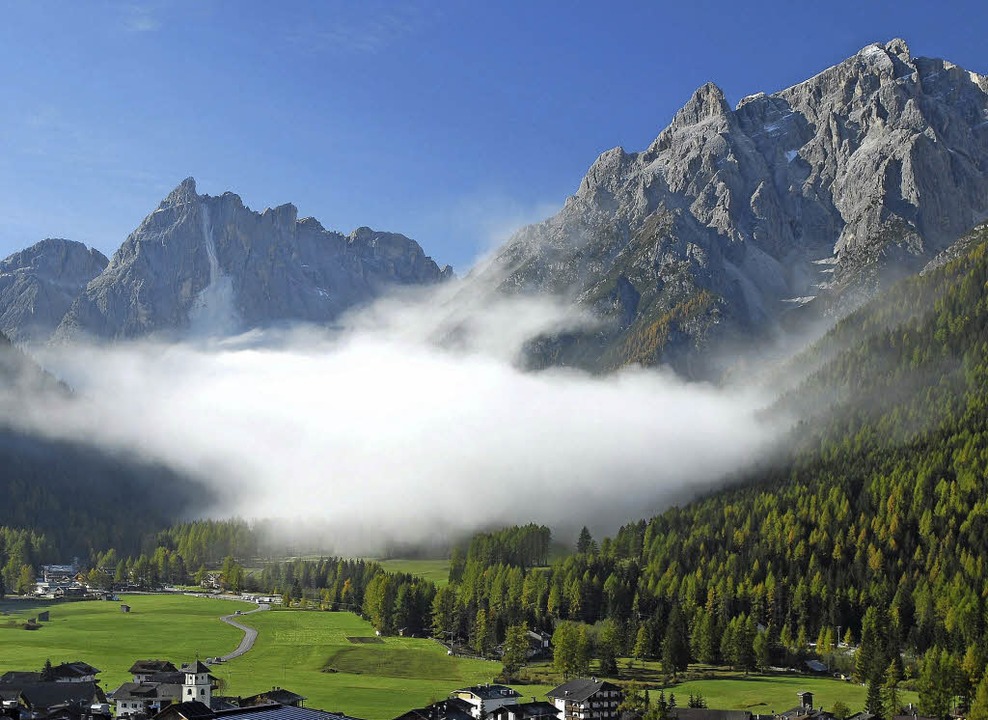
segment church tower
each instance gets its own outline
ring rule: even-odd
[[[211,684],[208,667],[196,659],[194,663],[182,665],[182,671],[185,676],[182,693],[181,702],[198,701],[209,707],[211,702]]]

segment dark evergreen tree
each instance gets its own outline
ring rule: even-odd
[[[587,527],[585,525],[581,530],[576,546],[576,552],[582,554],[588,554],[594,549],[595,543]]]
[[[967,720],[988,720],[988,673],[984,673],[977,687],[967,716]]]
[[[688,632],[685,620],[678,605],[674,605],[670,613],[666,628],[666,632],[663,644],[663,653],[662,657],[664,670],[674,675],[678,672],[685,670],[688,666],[690,659]]]
[[[526,662],[529,645],[527,631],[525,625],[513,625],[507,629],[502,658],[505,674],[512,677]]]
[[[885,716],[885,710],[883,706],[881,688],[881,680],[879,675],[869,678],[867,685],[867,694],[865,707],[866,711],[874,715],[877,720],[882,720]]]
[[[883,708],[888,719],[901,714],[901,705],[898,685],[901,680],[901,673],[899,665],[899,658],[895,657],[889,664],[884,674],[881,689],[881,699]]]

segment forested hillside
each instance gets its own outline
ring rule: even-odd
[[[47,535],[57,556],[45,558],[50,562],[89,557],[92,552],[107,547],[139,548],[142,540],[186,514],[200,490],[189,480],[166,468],[145,463],[132,458],[114,456],[81,444],[50,440],[0,428],[0,497],[4,498],[0,525],[27,529]]]
[[[18,550],[18,562],[65,562],[76,556],[85,559],[93,552],[112,546],[134,551],[158,530],[169,526],[188,512],[194,500],[208,503],[209,495],[189,479],[169,469],[120,454],[113,454],[83,443],[56,440],[18,430],[12,420],[29,403],[42,403],[46,394],[68,395],[71,390],[40,368],[0,333],[0,401],[7,416],[0,423],[0,527],[23,529],[46,536],[37,553],[23,558]],[[0,566],[10,562],[11,554],[0,541]]]
[[[969,694],[984,665],[988,628],[984,590],[988,585],[988,267],[988,233],[982,230],[972,252],[924,276],[912,278],[844,320],[793,366],[813,367],[773,410],[811,415],[792,431],[793,457],[784,467],[649,520],[627,524],[615,536],[540,571],[524,573],[517,565],[467,563],[459,580],[437,594],[436,630],[501,642],[512,623],[530,622],[548,628],[560,620],[615,623],[611,652],[662,655],[677,665],[691,659],[754,666],[761,646],[762,662],[777,661],[814,639],[831,648],[845,635],[863,642],[856,667],[860,679],[877,684],[901,650],[922,653],[942,685],[956,684],[957,695]]]

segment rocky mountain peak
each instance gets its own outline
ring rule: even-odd
[[[185,179],[169,193],[159,206],[162,209],[195,202],[198,198],[196,183],[195,179],[190,176]]]
[[[75,299],[92,279],[99,275],[107,266],[108,260],[102,253],[79,242],[58,238],[48,238],[10,256],[0,263],[0,330],[15,341],[29,341],[47,338],[57,326]]]
[[[988,214],[988,85],[981,76],[941,59],[913,58],[904,40],[869,45],[844,61],[780,92],[749,94],[731,111],[720,88],[710,82],[698,88],[646,151],[630,154],[618,147],[597,157],[576,193],[555,217],[521,230],[501,249],[490,277],[504,289],[568,293],[613,323],[612,332],[550,348],[554,362],[580,362],[581,356],[605,367],[628,362],[690,362],[713,337],[743,341],[788,323],[809,304],[834,307],[901,274],[915,272],[932,256]]]
[[[899,58],[902,62],[907,63],[911,60],[912,54],[906,41],[900,38],[894,38],[885,44],[884,48],[886,52]]]
[[[395,286],[431,284],[449,276],[412,240],[402,235],[359,228],[349,239],[309,218],[299,220],[297,207],[288,203],[256,212],[245,206],[240,197],[230,191],[218,196],[198,195],[194,178],[182,181],[122,244],[108,267],[88,284],[61,321],[55,336],[65,338],[80,334],[109,338],[127,338],[154,334],[177,335],[224,335],[255,327],[288,322],[329,322],[355,305],[366,303]]]
[[[911,73],[913,69],[911,63],[913,59],[906,43],[901,40],[894,40],[884,44],[876,43],[865,47],[854,56],[848,59],[844,64],[851,63],[864,71],[878,75],[887,81],[895,79]]]
[[[262,213],[262,217],[270,217],[276,222],[295,223],[298,219],[298,209],[293,203],[286,203],[272,208],[266,208]]]
[[[86,277],[86,282],[100,272],[108,263],[107,258],[97,250],[79,242],[60,238],[47,238],[31,246],[11,255],[0,263],[0,274],[12,274],[28,272],[43,278],[77,284],[80,278]]]
[[[676,113],[671,125],[677,127],[688,125],[695,125],[709,118],[729,114],[731,111],[723,92],[717,85],[711,82],[707,82],[695,91],[688,102]]]
[[[606,188],[613,183],[614,179],[620,177],[621,169],[629,158],[628,154],[620,146],[606,151],[599,156],[588,171],[583,180],[578,191],[577,195],[591,195],[601,188]]]

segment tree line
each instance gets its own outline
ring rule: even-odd
[[[0,599],[8,592],[20,594],[32,591],[35,583],[35,567],[52,562],[54,555],[53,543],[46,535],[28,530],[0,526]]]

